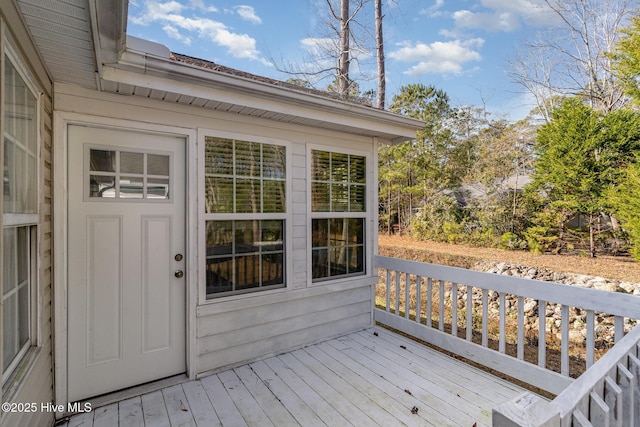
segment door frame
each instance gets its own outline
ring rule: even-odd
[[[54,298],[54,402],[59,405],[68,403],[67,363],[68,341],[68,315],[67,304],[68,298],[67,273],[68,231],[67,227],[68,211],[68,125],[90,126],[123,131],[153,133],[180,137],[185,139],[185,190],[187,195],[185,205],[185,239],[186,257],[185,272],[187,276],[185,294],[185,344],[186,375],[191,379],[195,379],[196,353],[196,312],[197,296],[198,234],[192,231],[197,229],[197,197],[189,197],[189,194],[198,194],[197,171],[197,129],[146,123],[67,112],[55,111],[53,123],[53,156],[52,163],[54,184],[53,199],[53,249],[52,247],[54,285],[52,290]],[[58,419],[64,413],[56,413]]]

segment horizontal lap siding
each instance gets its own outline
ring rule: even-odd
[[[364,285],[339,291],[331,289],[324,293],[318,293],[316,289],[310,290],[298,290],[292,292],[310,294],[300,298],[251,306],[245,310],[240,309],[199,316],[197,320],[197,347],[198,373],[214,370],[278,353],[326,338],[371,326],[371,285]]]

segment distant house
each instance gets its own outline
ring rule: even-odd
[[[376,251],[377,209],[377,143],[411,139],[421,122],[169,52],[164,46],[126,36],[127,0],[76,0],[68,2],[21,0],[0,1],[2,64],[2,130],[4,137],[2,203],[2,345],[2,402],[52,402],[64,404],[182,373],[191,378],[216,369],[237,364],[372,325],[371,285],[378,279],[371,259]],[[0,413],[1,426],[52,424],[55,412],[38,411],[28,414]]]

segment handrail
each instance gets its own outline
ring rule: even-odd
[[[592,367],[595,359],[596,313],[600,316],[605,313],[614,317],[614,333],[616,343],[624,337],[625,319],[640,320],[640,304],[637,296],[536,280],[495,274],[379,256],[374,256],[374,266],[385,271],[383,308],[375,308],[374,313],[375,320],[455,353],[555,394],[559,394],[574,381],[570,378],[569,338],[572,326],[569,321],[571,313],[577,309],[585,312],[586,369]],[[535,331],[529,329],[527,338],[538,343],[537,364],[525,361],[525,322],[532,322],[531,315],[527,316],[523,307],[529,302],[537,307]],[[560,373],[547,368],[548,332],[557,332],[560,340]],[[507,355],[506,329],[511,316],[517,320],[517,356]],[[496,318],[499,325],[498,350],[490,349],[488,324]],[[549,310],[557,313],[553,319],[546,316]],[[456,307],[445,315],[444,307]],[[481,339],[474,338],[480,333]]]
[[[637,410],[640,406],[640,360],[638,356],[640,341],[640,327],[635,327],[588,370],[550,402],[545,402],[530,393],[526,393],[510,401],[500,405],[493,410],[493,426],[497,427],[518,425],[531,427],[556,426],[562,427],[581,426],[634,426],[640,424],[640,415]]]

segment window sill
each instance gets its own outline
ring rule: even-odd
[[[2,400],[5,402],[11,402],[15,396],[16,396],[25,380],[30,374],[38,359],[41,349],[42,348],[33,346],[26,353],[13,372],[2,385]]]

